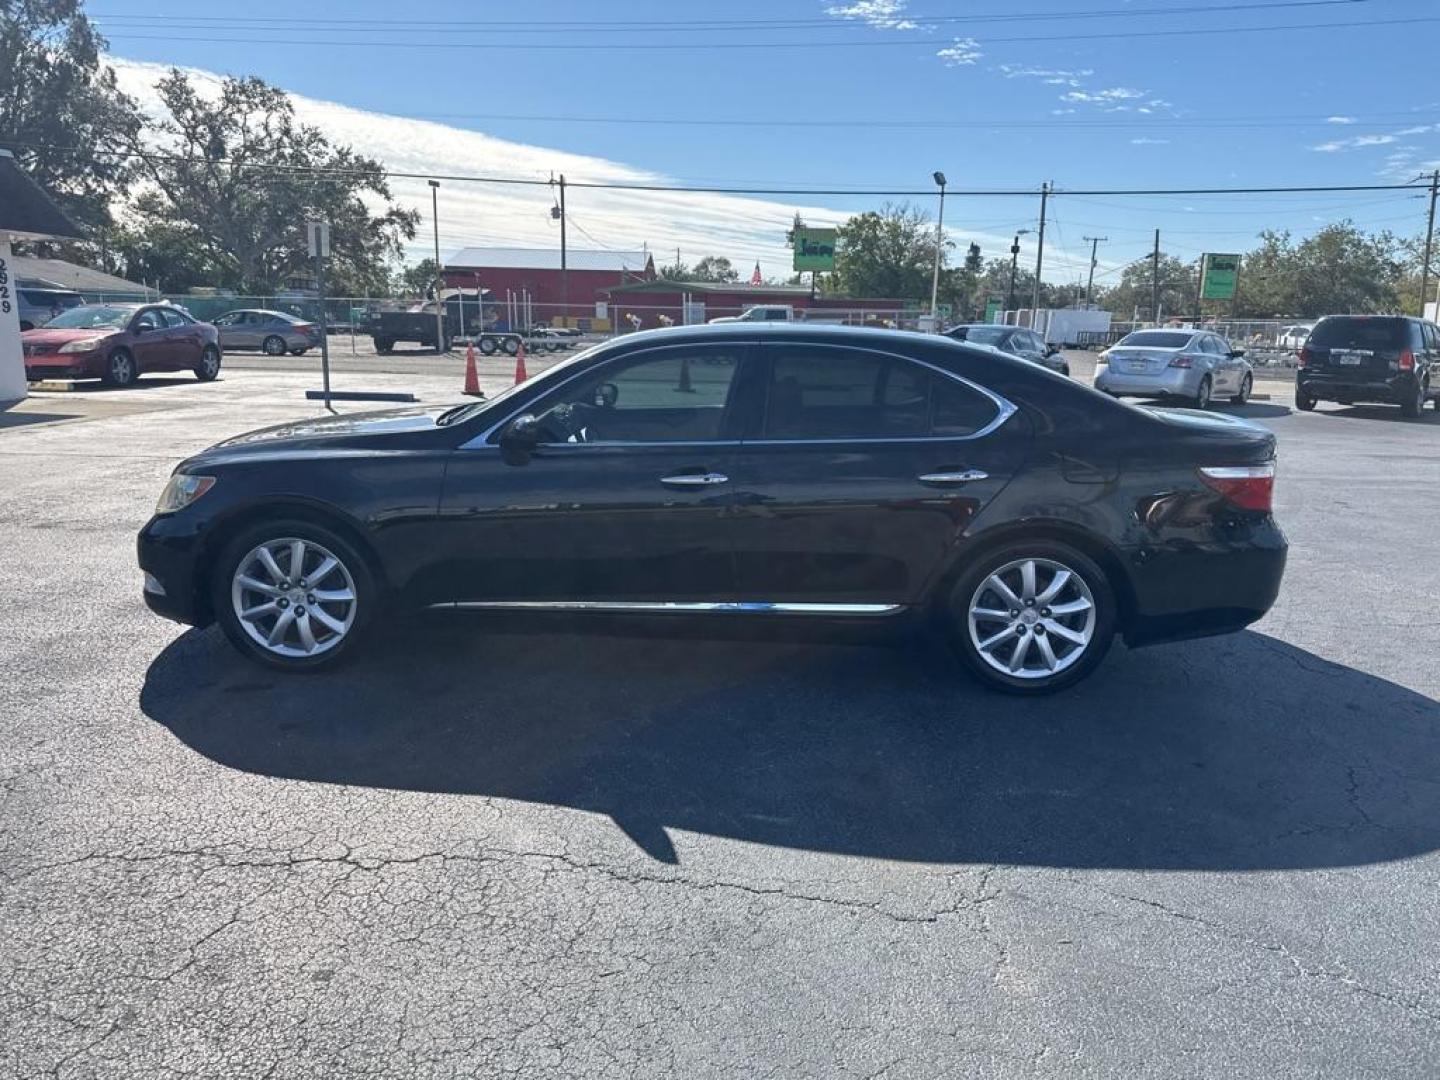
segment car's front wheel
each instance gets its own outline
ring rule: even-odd
[[[106,384],[116,387],[132,386],[138,376],[138,369],[133,355],[126,349],[115,349],[107,359],[102,379]]]
[[[1238,394],[1231,398],[1232,403],[1238,405],[1243,405],[1247,403],[1253,390],[1253,377],[1248,373],[1244,375]]]
[[[212,584],[212,603],[218,620],[234,647],[254,661],[283,671],[309,671],[333,665],[356,648],[375,613],[379,592],[365,559],[344,537],[312,522],[276,519],[247,529],[229,541],[216,562]]]
[[[202,381],[212,381],[218,377],[221,367],[221,355],[218,349],[212,345],[206,345],[203,350],[195,369],[196,378]]]
[[[1197,410],[1204,410],[1208,408],[1212,397],[1212,382],[1209,375],[1205,375],[1201,379],[1194,398],[1194,405]]]
[[[277,335],[272,335],[265,338],[262,344],[262,351],[269,356],[276,357],[285,355],[287,349],[286,344],[283,338]]]
[[[983,555],[956,582],[949,600],[950,639],[967,668],[990,688],[1018,694],[1042,694],[1061,690],[1085,678],[1105,657],[1117,626],[1114,592],[1101,568],[1085,554],[1063,543],[1047,542],[1009,544]]]

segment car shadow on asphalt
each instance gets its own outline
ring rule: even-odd
[[[1406,417],[1398,407],[1382,405],[1360,405],[1350,406],[1321,404],[1317,409],[1317,414],[1334,418],[1410,424],[1421,424],[1440,425],[1440,407],[1427,406],[1418,418]]]
[[[215,629],[185,632],[148,669],[139,701],[145,713],[202,756],[237,770],[290,780],[525,800],[607,814],[653,858],[677,861],[667,828],[794,848],[894,860],[1173,870],[1261,870],[1350,866],[1419,855],[1440,845],[1440,703],[1255,632],[1132,652],[1119,645],[1092,679],[1057,697],[1019,699],[986,692],[958,671],[941,646],[912,635],[878,644],[835,644],[809,632],[698,638],[667,621],[607,633],[539,628],[503,633],[456,617],[414,623],[373,643],[367,656],[334,673],[286,677],[240,659]]]

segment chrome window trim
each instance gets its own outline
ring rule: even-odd
[[[539,446],[551,449],[594,448],[716,447],[834,445],[955,442],[976,440],[994,433],[1018,411],[1018,407],[999,394],[969,379],[922,359],[863,346],[840,346],[819,342],[798,342],[790,344],[805,347],[844,348],[917,364],[963,385],[987,397],[997,409],[996,417],[982,428],[968,435],[866,436],[795,439],[748,439],[644,442],[614,441],[593,444],[577,443],[544,443]],[[512,420],[526,411],[527,406],[522,406],[483,432],[457,447],[458,450],[498,449],[498,445],[489,442],[490,437]],[[559,389],[589,371],[589,366],[547,390],[547,394]],[[678,347],[660,345],[624,355],[632,356]],[[744,346],[773,346],[781,343],[746,341],[735,343]]]
[[[578,611],[612,613],[728,613],[748,614],[759,613],[874,616],[891,615],[904,610],[905,605],[885,603],[844,603],[713,601],[706,602],[664,601],[449,601],[428,605],[432,610],[517,610]]]

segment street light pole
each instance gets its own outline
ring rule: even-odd
[[[443,287],[443,275],[441,269],[438,221],[438,195],[439,181],[433,179],[428,181],[432,191],[432,218],[434,234],[434,246],[435,274],[434,297],[436,308],[436,340],[435,347],[437,355],[444,352],[443,311],[442,291]]]
[[[1015,234],[1011,249],[1012,261],[1006,305],[1006,311],[1014,310],[1015,300],[1015,290],[1018,262],[1018,255],[1020,251],[1019,236],[1029,234],[1031,230],[1025,229],[1020,229]]]
[[[936,243],[932,281],[932,293],[930,309],[932,328],[937,333],[940,329],[938,310],[938,288],[943,246],[943,220],[946,179],[943,172],[935,171],[932,176],[939,189],[939,210],[937,220]]]
[[[1093,290],[1093,279],[1097,261],[1096,255],[1098,248],[1098,243],[1108,241],[1108,237],[1093,237],[1085,236],[1084,240],[1092,243],[1092,257],[1090,261],[1086,290],[1085,309],[1090,309]]]

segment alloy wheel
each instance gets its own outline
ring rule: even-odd
[[[1091,590],[1080,574],[1054,559],[1033,557],[1015,560],[996,569],[980,582],[968,605],[968,630],[971,642],[984,662],[1003,675],[1033,681],[1053,677],[1078,662],[1093,641],[1096,622],[1096,604]]]
[[[356,584],[348,568],[331,551],[311,540],[285,536],[259,544],[239,561],[232,577],[231,601],[238,624],[257,645],[274,655],[287,658],[309,658],[337,648],[353,627],[357,613]]]

